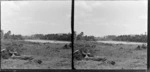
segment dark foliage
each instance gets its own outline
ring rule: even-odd
[[[147,35],[122,35],[118,36],[112,40],[121,41],[125,41],[138,42],[147,42]]]
[[[3,39],[4,37],[4,33],[2,29],[0,32],[1,33],[1,37],[0,38]]]
[[[22,35],[13,35],[15,34],[11,35],[11,39],[16,40],[23,40],[23,39]]]
[[[71,49],[71,48],[70,44],[65,44],[63,47],[63,49]]]
[[[19,43],[14,41],[15,42],[13,42],[6,44],[5,45],[5,49],[12,52],[16,52],[18,56],[19,55],[21,55],[19,54],[23,51],[24,47],[23,49],[23,44]]]
[[[143,44],[142,45],[138,45],[136,48],[136,50],[140,50],[147,49],[147,46]]]
[[[87,56],[89,57],[93,57],[94,56],[92,52],[92,49],[86,48],[81,48],[77,50],[74,52],[74,59],[78,60],[82,60],[83,59]]]
[[[1,51],[1,58],[6,59],[10,58],[12,55],[8,50],[3,50],[5,51]]]
[[[42,60],[34,60],[35,63],[40,64],[42,63]]]
[[[70,33],[66,34],[65,33],[61,34],[45,34],[47,35],[39,34],[35,34],[31,36],[24,36],[25,39],[37,39],[50,40],[54,40],[67,41],[71,41],[71,34]]]
[[[69,33],[67,34],[49,34],[45,35],[42,37],[40,37],[40,39],[51,40],[56,40],[67,41],[71,41],[71,34]]]
[[[76,31],[74,35],[75,40],[79,40],[92,41],[96,41],[96,40],[94,36],[90,36],[84,35],[84,32],[78,33],[80,34],[76,34]]]
[[[3,30],[1,30],[1,39],[6,39],[19,40],[23,40],[23,39],[22,35],[19,35],[11,34],[11,31],[9,31],[6,33],[3,32]]]

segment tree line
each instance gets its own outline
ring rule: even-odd
[[[40,34],[35,34],[31,36],[31,39],[37,39],[50,40],[54,40],[67,41],[71,41],[71,33],[63,33],[61,34],[44,34],[46,35]]]
[[[94,36],[90,36],[84,35],[84,32],[82,32],[78,34],[77,35],[76,31],[74,31],[74,40],[79,40],[92,41],[96,41],[95,37]]]
[[[80,32],[78,35],[75,30],[74,32],[74,40],[82,40],[89,41],[104,40],[111,40],[120,41],[124,41],[139,42],[147,42],[147,36],[146,34],[134,35],[118,35],[120,36],[110,35],[106,36],[103,38],[96,38],[98,37],[84,35],[84,32]],[[17,40],[32,39],[36,39],[51,40],[56,40],[67,41],[71,41],[71,33],[54,34],[44,34],[46,35],[42,34],[35,34],[30,36],[26,36],[11,34],[11,31],[9,31],[5,33],[4,32],[2,29],[0,32],[1,32],[1,36],[0,38],[3,39],[12,39]]]
[[[147,42],[147,35],[142,34],[140,35],[121,35],[114,38],[113,40],[120,41],[125,41],[138,42]]]
[[[46,35],[42,34],[35,34],[29,37],[27,37],[25,38],[32,39],[37,39],[50,40],[56,40],[67,41],[71,41],[71,33],[63,33],[61,34],[44,34]],[[91,41],[95,41],[96,40],[94,36],[90,36],[84,35],[84,32],[82,32],[78,34],[75,32],[74,33],[74,39],[77,40],[82,40]]]
[[[4,32],[3,30],[0,31],[1,33],[1,39],[9,39],[18,40],[31,39],[37,39],[50,40],[56,40],[67,41],[71,41],[71,33],[67,33],[57,34],[44,34],[46,35],[42,34],[34,34],[30,36],[25,36],[19,35],[11,34],[11,31],[9,31],[5,33]]]
[[[5,33],[4,32],[3,30],[0,31],[1,33],[1,37],[0,38],[3,39],[9,39],[18,40],[22,40],[25,39],[21,36],[23,35],[19,35],[11,34],[11,31],[9,31]]]

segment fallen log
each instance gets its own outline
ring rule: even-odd
[[[26,60],[33,60],[33,57],[31,56],[14,56],[10,58],[15,59]]]
[[[89,60],[98,61],[104,61],[108,60],[104,57],[105,58],[99,57],[89,57],[85,58],[85,60]]]
[[[96,61],[100,61],[108,64],[115,65],[116,63],[117,62],[108,60],[104,57],[88,57],[84,59],[87,60],[91,60]]]

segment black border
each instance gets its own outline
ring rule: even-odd
[[[0,2],[0,30],[1,28],[1,0]],[[1,58],[0,59],[0,72],[1,70]],[[0,49],[1,51],[1,46]],[[0,42],[1,44],[1,40]],[[1,53],[0,55],[1,56]]]
[[[73,54],[74,50],[74,9],[75,3],[74,2],[76,1],[72,0],[71,3],[72,1],[71,14],[71,25],[72,37],[71,42],[72,40],[72,70],[75,70],[74,65],[74,58]]]
[[[149,12],[150,8],[150,4],[149,6],[150,2],[149,0],[148,2],[148,6],[147,10],[148,8],[147,15],[148,15],[147,19],[148,17],[147,22],[148,28],[147,26],[148,31],[147,29],[148,35],[147,33],[148,37],[147,45],[148,43],[147,48],[147,68],[148,72],[150,72],[150,51],[149,46],[150,48],[150,43],[149,40],[150,42],[149,34],[150,34],[149,30],[150,32],[149,27],[150,26],[148,21],[150,21],[150,20],[149,16],[150,18],[150,14],[148,14],[150,11]]]

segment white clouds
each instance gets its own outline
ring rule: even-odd
[[[70,21],[71,19],[69,18],[71,14],[71,1],[6,1],[4,2],[3,0],[1,7],[1,19],[2,29],[5,31],[11,30],[13,33],[17,34],[21,34],[26,35],[36,33],[43,33],[43,34],[59,32],[66,33],[71,31],[70,26]]]
[[[93,7],[97,7],[102,5],[103,4],[99,1],[96,1],[90,5]]]
[[[86,1],[76,1],[75,3],[75,7],[79,8],[76,6],[78,6],[86,10],[91,11],[92,11],[92,7],[88,5]]]
[[[79,21],[83,21],[89,19],[90,19],[91,22],[91,18],[93,17],[92,11],[93,13],[94,9],[99,8],[99,6],[103,6],[102,5],[101,1],[75,1],[75,21],[78,21],[76,23]],[[93,20],[96,18],[92,19]]]
[[[86,10],[91,12],[93,9],[94,8],[102,5],[103,4],[99,1],[75,1],[75,7],[80,8],[82,8]]]
[[[25,1],[2,1],[1,4],[1,11],[2,17],[2,21],[5,20],[7,20],[9,17],[9,19],[13,17],[13,16],[17,17],[20,13],[18,12],[20,12],[22,7],[27,5],[29,3]]]
[[[79,21],[83,22],[88,20],[88,23],[90,21],[94,22],[92,20],[96,21],[95,20],[95,18],[93,18],[93,15],[95,15],[91,13],[95,10],[93,9],[99,8],[99,6],[103,6],[102,5],[101,1],[75,1],[75,20],[77,24]],[[100,17],[99,19],[98,17],[99,21],[101,21]]]
[[[3,1],[1,2],[2,6],[2,10],[6,12],[8,11],[9,12],[19,11],[21,6],[24,6],[28,4],[28,2],[26,1]],[[5,10],[6,9],[8,10]]]
[[[75,14],[76,18],[75,25],[75,29],[77,32],[81,32],[82,31],[89,35],[93,35],[91,34],[98,36],[106,35],[110,35],[115,34],[113,35],[128,34],[137,34],[144,33],[147,29],[147,1],[77,1],[77,5],[75,8]]]
[[[17,6],[12,2],[6,2],[2,1],[1,4],[2,7],[1,8],[2,12],[1,10],[2,14],[2,17],[4,13],[9,16],[13,14],[11,13],[14,13],[14,10],[18,10],[20,8]]]
[[[138,19],[142,19],[147,20],[148,16],[149,15],[142,15],[138,17],[140,18]]]

